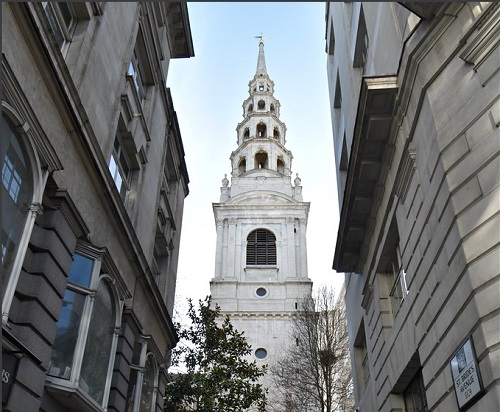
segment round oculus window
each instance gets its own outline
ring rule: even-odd
[[[263,348],[258,348],[255,352],[255,354],[256,358],[261,359],[263,359],[267,357],[267,351]]]
[[[262,297],[266,296],[267,294],[267,290],[265,288],[261,287],[259,287],[256,291],[257,296]]]

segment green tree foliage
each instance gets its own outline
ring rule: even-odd
[[[187,372],[171,376],[171,381],[166,388],[164,412],[185,412],[189,411],[208,412],[243,412],[252,406],[261,411],[265,411],[266,403],[266,391],[258,381],[266,372],[266,367],[258,367],[256,363],[248,361],[245,357],[251,353],[251,348],[243,334],[234,329],[227,315],[221,321],[219,305],[213,307],[210,295],[203,300],[199,300],[199,308],[194,307],[192,300],[188,300],[188,316],[191,322],[189,326],[176,325],[180,341],[186,343],[177,346],[173,351],[173,366],[185,365]]]

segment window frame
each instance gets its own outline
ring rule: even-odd
[[[420,369],[415,376],[410,382],[406,388],[403,392],[404,403],[406,411],[411,412],[428,412],[428,405],[422,373]],[[420,406],[419,409],[416,409],[415,404],[415,394],[417,390],[423,403],[424,404],[416,406]]]
[[[269,354],[267,350],[266,349],[262,347],[258,347],[254,352],[254,355],[257,361],[263,361],[267,358]]]
[[[406,278],[406,272],[403,265],[399,245],[397,245],[393,253],[393,257],[391,258],[387,272],[389,277],[389,296],[394,317],[395,317],[402,305],[408,293]]]
[[[353,60],[352,64],[354,68],[360,68],[363,75],[365,72],[365,68],[367,63],[369,43],[369,39],[363,7],[361,4],[359,14],[357,31],[354,46],[354,51]]]
[[[167,240],[162,236],[158,236],[157,232],[157,237],[154,244],[151,263],[152,273],[156,283],[159,288],[164,282],[169,270],[170,254],[168,248]]]
[[[46,16],[53,35],[63,55],[66,56],[76,28],[79,19],[72,3],[70,2],[42,2],[42,6]],[[70,20],[68,24],[61,9],[61,5],[66,5],[70,16]]]
[[[156,409],[156,403],[158,394],[159,376],[159,370],[158,363],[154,354],[149,347],[148,342],[150,338],[149,336],[141,336],[139,340],[134,343],[136,347],[140,346],[139,351],[140,352],[138,362],[131,364],[131,377],[133,371],[136,371],[135,382],[130,392],[127,393],[126,406],[126,412],[141,412],[141,403],[144,386],[144,375],[146,371],[146,364],[149,358],[151,359],[153,370],[153,384],[150,402],[150,407],[148,412],[154,412]],[[129,391],[130,389],[130,382],[129,383]]]
[[[110,263],[105,262],[106,256],[103,251],[98,250],[88,245],[78,245],[75,253],[93,261],[93,265],[88,288],[69,279],[70,274],[68,272],[68,280],[65,292],[70,291],[84,295],[84,303],[78,328],[78,332],[74,348],[69,378],[51,375],[52,361],[52,355],[49,364],[46,380],[48,390],[66,397],[68,393],[74,392],[81,402],[94,408],[98,407],[100,411],[107,406],[110,392],[117,345],[118,341],[125,296],[116,287],[117,277],[107,270]],[[109,349],[109,358],[101,403],[93,398],[80,384],[83,363],[88,340],[92,317],[96,303],[97,290],[104,282],[110,294],[114,312],[111,343]]]
[[[370,356],[368,351],[364,321],[362,321],[360,325],[353,344],[354,354],[354,369],[356,376],[356,383],[358,395],[362,396],[370,383],[371,374],[370,361]]]
[[[138,55],[137,47],[135,47],[132,56],[127,69],[127,75],[131,76],[141,105],[145,99],[146,95],[146,91],[147,85],[143,71],[140,59]]]
[[[127,74],[133,81],[135,90],[141,107],[142,107],[147,99],[148,92],[150,87],[155,84],[155,80],[153,70],[151,64],[151,57],[146,46],[145,36],[144,36],[142,27],[140,25],[138,30],[134,48],[133,48],[129,64],[127,68]]]
[[[2,128],[8,127],[26,157],[28,165],[26,169],[31,170],[30,174],[32,182],[31,200],[25,215],[26,216],[21,230],[18,244],[14,246],[12,257],[12,264],[8,273],[8,278],[2,298],[2,324],[7,324],[9,316],[10,309],[20,276],[21,272],[22,266],[36,218],[43,213],[42,202],[43,193],[49,174],[48,169],[42,170],[41,161],[31,139],[26,132],[28,129],[24,123],[17,118],[11,110],[2,103]],[[2,171],[3,169],[4,156],[7,152],[7,147],[3,146],[6,142],[5,137],[2,139]],[[2,279],[6,276],[2,263]],[[2,221],[2,238],[3,236],[3,223]],[[2,240],[2,251],[3,249],[3,238]],[[2,203],[4,202],[2,195]]]
[[[123,201],[125,202],[128,191],[131,189],[131,185],[133,172],[133,168],[127,151],[125,148],[122,133],[117,129],[113,143],[113,147],[110,159],[109,169],[116,187]],[[125,171],[121,160],[124,161],[128,171]],[[117,181],[120,176],[120,186]]]

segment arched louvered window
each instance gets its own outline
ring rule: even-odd
[[[276,237],[271,231],[264,229],[257,229],[250,233],[247,238],[247,254],[246,261],[247,265],[276,265],[277,261],[276,256]]]

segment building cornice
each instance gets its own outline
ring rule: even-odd
[[[375,77],[363,77],[362,82],[360,96],[356,117],[355,127],[346,185],[339,226],[338,237],[333,264],[333,268],[340,272],[354,272],[360,270],[360,260],[362,249],[370,223],[370,216],[380,190],[379,178],[383,172],[382,166],[386,158],[391,155],[388,143],[392,134],[395,105],[398,88],[396,75]]]

